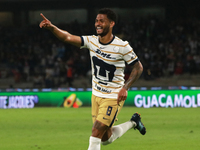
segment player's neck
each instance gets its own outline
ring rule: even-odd
[[[111,42],[113,38],[113,34],[111,33],[106,34],[108,35],[102,36],[104,37],[99,36],[99,41],[104,44],[106,44],[110,42],[110,40]]]

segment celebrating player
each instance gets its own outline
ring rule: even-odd
[[[81,48],[85,48],[89,49],[91,58],[92,70],[92,118],[93,122],[92,133],[89,140],[89,146],[88,150],[100,150],[100,145],[106,145],[111,143],[115,140],[123,135],[127,131],[132,128],[137,129],[143,136],[146,132],[146,129],[141,121],[140,115],[138,113],[134,113],[130,120],[122,124],[116,125],[118,126],[113,126],[116,120],[116,118],[122,107],[127,97],[127,91],[132,84],[139,78],[143,70],[143,67],[137,56],[134,52],[132,48],[127,41],[123,41],[112,33],[113,28],[116,22],[116,14],[112,10],[107,8],[102,8],[104,9],[100,9],[96,17],[95,25],[97,36],[93,35],[89,36],[79,36],[73,35],[66,31],[60,29],[54,25],[42,14],[43,21],[39,24],[40,28],[45,28],[51,31],[56,37],[62,41],[73,45]],[[124,84],[124,74],[125,62],[133,67],[132,71],[128,79]]]

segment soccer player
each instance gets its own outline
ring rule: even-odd
[[[132,48],[127,41],[123,41],[112,33],[113,28],[116,22],[116,15],[110,8],[104,8],[99,10],[95,20],[95,25],[97,36],[93,35],[89,36],[78,36],[71,34],[68,32],[60,29],[54,25],[42,14],[43,21],[39,24],[40,28],[45,28],[51,31],[56,37],[62,41],[73,45],[81,48],[85,48],[89,49],[91,58],[92,70],[92,118],[93,122],[92,133],[89,140],[89,145],[88,150],[100,150],[100,145],[106,145],[111,143],[121,136],[127,131],[132,128],[137,129],[143,136],[146,132],[146,129],[141,121],[140,115],[138,113],[134,113],[130,120],[117,126],[113,126],[117,116],[123,106],[124,102],[127,97],[127,91],[132,84],[139,78],[143,70],[143,67],[137,56],[134,52]],[[133,67],[132,71],[128,79],[124,84],[124,74],[125,62]]]

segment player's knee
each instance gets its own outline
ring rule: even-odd
[[[101,144],[103,145],[107,145],[112,143],[113,142],[112,137],[112,131],[110,127],[105,133],[103,137],[102,136],[102,140]]]
[[[101,142],[102,145],[106,145],[110,144],[114,141],[113,136],[112,134],[109,139],[106,141]]]
[[[95,122],[92,129],[92,136],[95,137],[102,138],[106,131],[107,131],[108,127],[109,126],[107,126],[102,123],[98,121],[95,121]]]
[[[104,134],[102,138],[102,142],[106,141],[111,137],[112,133],[112,131],[110,127]]]

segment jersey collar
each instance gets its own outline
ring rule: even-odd
[[[111,43],[113,43],[111,42],[115,39],[115,35],[113,35],[113,37],[111,41],[107,43],[105,43],[105,44],[100,42],[100,39],[99,42],[100,44],[105,45],[109,45]]]

